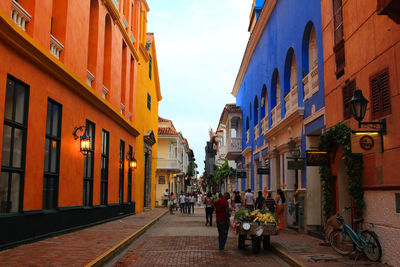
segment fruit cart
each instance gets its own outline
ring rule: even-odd
[[[246,240],[251,240],[252,252],[258,254],[261,250],[261,242],[264,249],[268,249],[270,245],[270,235],[278,235],[279,233],[276,222],[276,218],[271,214],[267,213],[262,213],[257,211],[251,212],[243,211],[244,216],[238,216],[238,218],[235,217],[235,222],[234,226],[238,235],[238,249],[245,249],[246,245]]]

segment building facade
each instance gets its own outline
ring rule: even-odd
[[[386,132],[382,137],[383,150],[373,153],[366,153],[363,157],[362,186],[364,197],[365,207],[363,214],[365,225],[372,223],[381,243],[383,252],[382,262],[395,266],[400,266],[398,243],[400,236],[400,180],[396,168],[400,154],[400,141],[398,132],[400,100],[399,94],[400,60],[400,25],[398,1],[356,1],[326,0],[321,2],[324,51],[326,112],[326,126],[328,130],[341,121],[354,131],[374,131],[370,128],[359,128],[358,122],[352,118],[349,102],[356,88],[361,90],[365,98],[369,101],[364,122],[379,122],[386,119]],[[340,211],[343,207],[352,205],[353,199],[348,190],[349,179],[343,157],[342,149],[340,145],[334,152],[335,157],[331,159],[332,179],[334,200],[332,210],[334,212]],[[348,219],[357,217],[354,213]]]
[[[163,202],[163,197],[166,188],[171,193],[179,194],[181,191],[185,191],[185,178],[188,177],[188,168],[190,160],[190,154],[194,154],[189,147],[187,139],[184,138],[181,133],[177,132],[171,120],[166,119],[159,117],[158,140],[159,148],[158,146],[156,183],[156,201],[160,206]]]
[[[236,105],[242,109],[242,159],[238,164],[238,170],[246,171],[246,179],[239,179],[238,188],[241,192],[250,187],[253,191],[271,191],[274,195],[280,187],[287,196],[285,224],[303,230],[320,229],[322,224],[320,181],[317,167],[306,167],[303,159],[299,158],[300,164],[291,164],[295,159],[296,151],[300,151],[300,156],[304,157],[307,150],[317,149],[318,137],[323,131],[325,123],[324,93],[323,66],[322,38],[320,1],[314,0],[307,4],[292,0],[266,0],[264,1],[254,1],[249,29],[251,34],[232,93],[236,98]],[[297,186],[300,193],[298,198],[300,210],[296,221],[293,193]],[[270,174],[258,174],[257,168],[270,169]]]
[[[0,247],[10,246],[54,233],[115,218],[143,210],[143,160],[137,147],[144,131],[150,129],[157,129],[157,105],[161,97],[153,87],[148,87],[153,98],[154,111],[151,115],[142,113],[136,102],[143,87],[138,82],[138,63],[143,64],[139,51],[142,44],[146,45],[146,20],[147,4],[145,0],[105,1],[0,1],[0,52],[2,60],[0,66],[0,119],[0,133],[3,137],[1,144],[0,207],[1,236]],[[152,127],[142,127],[141,116],[155,117]],[[136,171],[129,167],[134,155],[138,160],[138,167]]]

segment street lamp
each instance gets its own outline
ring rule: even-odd
[[[87,153],[90,149],[90,138],[88,134],[87,135],[86,127],[84,126],[78,126],[80,127],[75,127],[73,133],[74,138],[76,141],[79,137],[80,139],[80,152],[84,155],[88,154]],[[84,133],[80,136],[76,133],[79,131],[83,131]]]
[[[129,167],[133,170],[135,170],[137,167],[137,161],[134,156],[130,153],[129,152],[126,156],[126,158],[129,162]]]
[[[386,134],[386,121],[384,118],[382,121],[378,122],[362,122],[365,116],[366,111],[368,102],[369,102],[363,95],[361,90],[357,88],[354,92],[350,102],[353,118],[358,121],[360,129],[363,125],[368,127],[372,127],[373,129],[377,129],[378,126],[380,126],[379,130],[382,134]]]

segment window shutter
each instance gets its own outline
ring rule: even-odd
[[[370,81],[371,91],[371,102],[372,100],[371,107],[372,119],[376,119],[386,115],[391,114],[391,109],[390,82],[388,70],[387,69],[371,77]]]

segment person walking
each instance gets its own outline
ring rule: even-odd
[[[235,212],[238,212],[242,205],[242,200],[240,194],[240,192],[238,191],[236,192],[235,193],[234,201],[235,205]]]
[[[174,201],[174,195],[172,191],[169,199],[169,208],[170,214],[174,214],[173,211],[175,207],[173,206],[175,206]]]
[[[256,205],[255,203],[256,209],[261,210],[265,208],[265,199],[262,195],[262,191],[259,191],[258,193],[258,197],[256,199]]]
[[[195,195],[196,194],[192,193],[189,199],[189,209],[188,214],[189,212],[189,215],[191,210],[193,215],[194,213],[194,208],[195,202],[196,200]]]
[[[169,196],[168,189],[165,189],[164,195],[163,198],[163,204],[164,208],[167,208],[168,206],[168,202]]]
[[[213,201],[211,192],[208,192],[204,202],[205,206],[206,216],[206,224],[204,225],[208,226],[206,225],[212,226],[212,218],[214,207],[214,203]]]
[[[280,229],[284,229],[284,210],[285,196],[282,190],[278,188],[277,193],[278,193],[275,199],[275,201],[277,204],[277,208],[275,212],[275,216],[279,221],[279,227]]]
[[[229,222],[229,205],[227,199],[231,198],[230,197],[228,193],[227,194],[226,192],[224,197],[221,193],[219,193],[219,197],[216,202],[215,204],[216,214],[216,219],[218,231],[219,249],[223,251],[226,251],[225,246],[228,234],[230,220]]]
[[[179,197],[180,211],[180,213],[184,213],[185,205],[185,200],[186,196],[182,193],[184,192],[182,190],[181,193]]]
[[[244,199],[245,197],[245,207],[250,210],[253,210],[254,208],[255,201],[254,198],[254,194],[252,193],[250,187],[245,194]]]
[[[265,201],[265,205],[268,210],[273,213],[274,213],[276,208],[276,204],[275,200],[271,197],[271,192],[268,192],[267,197]]]

